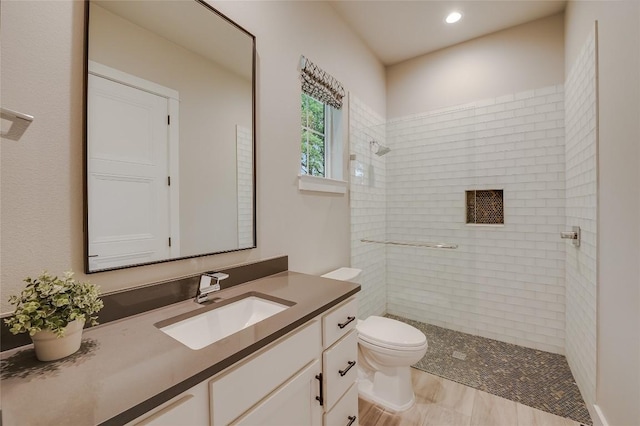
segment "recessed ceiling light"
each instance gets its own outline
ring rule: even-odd
[[[450,13],[449,13],[445,20],[445,22],[451,24],[457,22],[462,18],[462,14],[460,12],[454,11]]]

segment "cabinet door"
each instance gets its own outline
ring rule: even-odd
[[[256,407],[249,411],[232,424],[239,425],[258,426],[311,425],[321,425],[322,421],[323,410],[316,398],[320,395],[319,382],[315,377],[321,373],[320,361],[316,360],[272,393]]]
[[[161,406],[128,424],[131,426],[205,426],[209,425],[209,411],[207,394],[208,389],[206,383],[201,383],[174,398]]]
[[[264,352],[231,368],[228,372],[210,382],[211,418],[211,423],[216,426],[227,425],[261,402],[320,356],[322,350],[321,345],[321,324],[317,321],[311,321],[299,329],[291,333]]]

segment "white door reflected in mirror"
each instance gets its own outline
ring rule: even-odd
[[[178,195],[169,184],[168,178],[172,173],[177,175],[177,170],[171,170],[170,152],[177,152],[177,147],[170,146],[179,142],[168,130],[168,116],[178,117],[178,94],[166,87],[152,93],[153,86],[98,64],[90,63],[88,81],[88,137],[92,142],[88,148],[88,205],[92,214],[88,223],[89,239],[89,261],[92,269],[103,269],[162,260],[178,255],[179,236],[170,222],[170,217],[179,224],[179,211],[177,202],[171,203]]]

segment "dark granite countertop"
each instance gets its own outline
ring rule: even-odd
[[[219,291],[216,296],[226,299],[253,291],[288,300],[296,304],[282,312],[199,350],[192,350],[160,331],[154,324],[165,319],[203,308],[192,300],[182,302],[85,330],[80,351],[62,360],[48,363],[37,361],[31,345],[1,353],[1,378],[2,424],[6,426],[17,425],[63,425],[123,424],[150,410],[256,351],[359,291],[360,285],[292,272],[284,272]]]

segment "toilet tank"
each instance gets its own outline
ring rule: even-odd
[[[361,285],[360,277],[362,270],[355,268],[343,267],[322,275],[322,277],[343,281],[348,281],[357,283]]]

